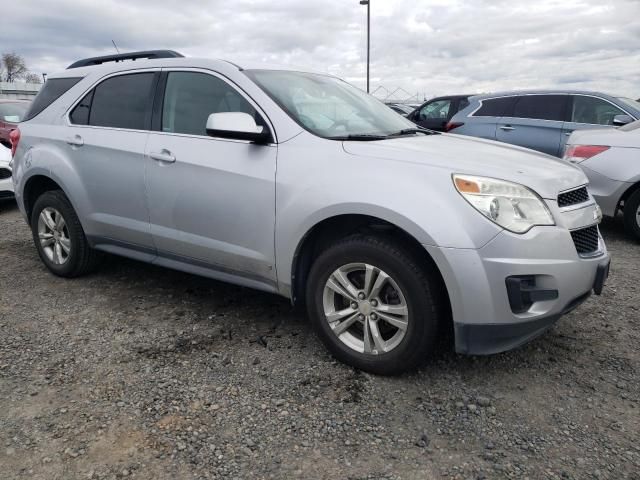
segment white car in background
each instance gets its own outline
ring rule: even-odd
[[[10,166],[11,156],[11,150],[0,144],[0,199],[7,198],[12,198],[14,195],[14,189],[12,181],[12,170]]]
[[[624,214],[625,229],[640,241],[640,120],[615,129],[599,129],[574,131],[567,142],[564,159],[579,165],[588,177],[590,185],[589,190],[601,208],[604,215],[613,217],[621,210]]]

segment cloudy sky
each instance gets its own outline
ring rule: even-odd
[[[411,93],[429,96],[444,94],[549,87],[594,89],[640,98],[640,0],[511,0],[505,1],[459,0],[372,0],[371,39],[371,90],[382,87],[377,94],[400,87]],[[366,52],[366,8],[355,0],[153,0],[20,0],[11,2],[11,15],[4,15],[0,32],[0,51],[14,51],[24,56],[31,70],[37,73],[60,70],[79,58],[116,52],[110,40],[114,39],[121,51],[166,48],[177,50],[189,56],[203,56],[229,59],[241,65],[245,62],[285,63],[339,75],[364,89]]]

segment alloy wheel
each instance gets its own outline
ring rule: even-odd
[[[399,346],[406,334],[409,323],[409,311],[405,296],[395,280],[380,268],[366,263],[351,263],[342,266],[335,270],[326,281],[323,293],[323,305],[325,317],[331,329],[341,342],[353,350],[364,354],[375,355],[387,353]]]
[[[41,212],[38,218],[38,236],[41,248],[49,261],[56,265],[63,265],[68,261],[71,250],[71,242],[65,219],[59,211],[51,207],[46,207]]]

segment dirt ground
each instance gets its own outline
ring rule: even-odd
[[[613,257],[612,272],[603,296],[590,299],[537,341],[515,351],[489,357],[466,357],[444,352],[420,371],[392,379],[363,374],[334,361],[317,341],[303,315],[293,311],[286,299],[110,256],[97,273],[75,280],[61,280],[48,273],[38,258],[27,227],[13,202],[0,203],[0,478],[5,479],[243,479],[492,479],[496,478],[603,479],[640,479],[640,333],[640,245],[624,235],[620,219],[606,221],[601,228]]]

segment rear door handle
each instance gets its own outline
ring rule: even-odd
[[[176,162],[176,157],[169,151],[165,149],[162,149],[161,152],[153,152],[149,153],[149,157],[157,161],[165,163],[172,163]]]
[[[565,132],[565,134],[566,136],[570,136],[573,132],[569,131],[570,132]]]
[[[66,143],[72,146],[74,146],[79,147],[84,145],[84,141],[80,135],[74,135],[73,137],[69,137],[66,139]]]
[[[505,131],[511,131],[515,129],[515,128],[509,125],[502,125],[504,126],[500,126],[499,128]]]

